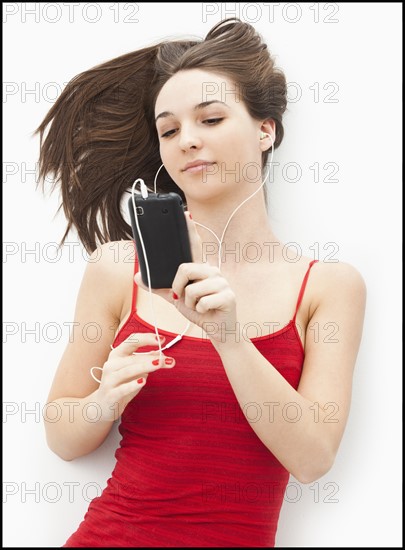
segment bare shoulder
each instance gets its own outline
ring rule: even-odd
[[[113,241],[99,246],[90,256],[83,281],[87,285],[91,285],[105,301],[114,317],[120,318],[123,306],[124,299],[128,290],[131,289],[133,282],[132,276],[134,268],[135,252],[133,241]]]
[[[107,276],[117,276],[124,271],[125,266],[130,269],[133,269],[133,264],[135,257],[135,249],[132,241],[123,241],[115,241],[106,243],[98,246],[89,257],[89,266],[94,266],[96,271]]]
[[[355,267],[345,262],[318,262],[312,266],[310,281],[311,295],[309,321],[307,327],[305,345],[305,361],[298,391],[306,397],[321,403],[333,402],[338,403],[342,414],[341,431],[344,426],[348,414],[353,371],[362,336],[366,299],[366,287],[363,277]]]
[[[77,298],[72,333],[59,364],[49,395],[49,401],[65,396],[84,397],[96,389],[98,385],[92,378],[89,373],[90,368],[95,365],[103,365],[108,357],[116,329],[120,321],[126,290],[131,287],[134,258],[132,249],[132,261],[129,253],[130,249],[125,241],[107,243],[98,247],[90,256],[82,280]]]
[[[319,261],[313,266],[311,275],[312,285],[315,290],[314,295],[314,307],[319,306],[321,302],[335,302],[344,299],[345,302],[353,306],[357,303],[360,307],[365,305],[367,291],[364,279],[360,272],[352,265],[346,262],[323,262]]]
[[[329,336],[329,331],[335,331],[340,344],[339,348],[344,357],[352,357],[350,368],[354,367],[354,359],[360,344],[365,314],[367,293],[365,281],[359,271],[349,263],[343,262],[330,263],[326,262],[317,262],[312,268],[311,279],[312,297],[309,313],[308,332],[314,327],[321,329],[325,332],[325,345],[335,340]],[[306,353],[313,357],[315,348],[319,354],[321,347],[319,343],[315,346],[311,345],[311,336],[307,335]],[[334,351],[337,355],[338,346],[335,342]]]

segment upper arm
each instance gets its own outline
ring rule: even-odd
[[[94,366],[102,367],[108,357],[118,324],[123,302],[123,290],[129,287],[120,281],[122,269],[115,260],[114,250],[110,243],[106,243],[97,251],[92,254],[86,267],[78,294],[75,311],[73,327],[68,343],[58,366],[48,398],[48,402],[61,397],[85,397],[97,389],[99,385],[91,376],[90,369]],[[95,371],[96,377],[100,377],[100,371]]]
[[[363,279],[357,270],[349,264],[340,262],[339,264],[317,264],[311,269],[312,283],[317,300],[316,306],[307,326],[305,346],[305,359],[301,378],[297,391],[304,397],[323,408],[327,415],[323,420],[329,444],[333,454],[336,453],[343,434],[350,408],[353,372],[361,340],[366,300],[366,287]],[[316,422],[316,408],[313,415]]]

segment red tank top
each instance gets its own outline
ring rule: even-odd
[[[119,429],[122,439],[115,455],[117,463],[103,493],[91,502],[82,522],[63,547],[273,547],[279,515],[289,477],[289,473],[257,437],[251,426],[255,419],[266,412],[253,403],[246,408],[247,420],[240,407],[224,370],[219,356],[209,339],[184,336],[167,353],[175,358],[176,366],[172,369],[162,369],[150,375],[144,388],[127,406],[121,418]],[[292,320],[282,330],[250,339],[261,353],[296,390],[300,379],[304,357],[304,351],[295,322],[311,267],[317,261],[311,261],[303,281]],[[115,338],[114,347],[134,332],[154,332],[154,327],[140,318],[136,310],[137,287],[134,283],[131,314]],[[165,345],[177,335],[159,328],[159,333],[166,336]],[[157,349],[145,346],[138,351]],[[135,273],[139,265],[135,259]]]

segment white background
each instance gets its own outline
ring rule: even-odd
[[[401,260],[400,252],[401,180],[401,10],[401,3],[275,4],[271,14],[269,4],[241,4],[236,14],[256,26],[287,75],[292,99],[285,120],[285,140],[273,159],[280,164],[269,192],[270,214],[275,232],[283,241],[298,243],[304,254],[326,261],[331,251],[336,259],[354,264],[366,281],[368,296],[363,338],[355,371],[351,414],[336,461],[330,472],[311,486],[292,483],[282,508],[276,546],[329,546],[384,547],[401,545],[401,369]],[[39,139],[31,137],[67,81],[80,72],[112,58],[167,37],[203,36],[223,17],[235,15],[235,4],[111,4],[78,3],[73,14],[64,3],[4,4],[4,163],[3,168],[4,288],[4,425],[4,546],[60,547],[78,526],[92,498],[101,492],[114,466],[114,451],[120,441],[116,425],[104,445],[90,456],[65,463],[47,448],[41,415],[54,373],[68,339],[76,298],[87,258],[73,233],[68,244],[57,257],[55,245],[63,235],[65,224],[62,213],[54,218],[59,201],[57,194],[45,197],[35,189]],[[326,181],[328,161],[337,165],[336,182]],[[313,163],[320,163],[320,181],[314,181]],[[297,173],[293,168],[299,164],[303,173],[292,182]]]

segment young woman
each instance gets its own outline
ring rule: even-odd
[[[320,263],[303,256],[293,263],[269,225],[263,184],[269,152],[281,143],[283,135],[282,117],[286,107],[286,82],[283,73],[275,67],[266,45],[251,26],[233,18],[217,24],[202,41],[168,41],[122,56],[81,74],[71,81],[38,129],[41,135],[41,175],[54,174],[59,182],[68,226],[62,242],[73,227],[92,256],[86,269],[77,301],[74,336],[64,352],[49,395],[49,402],[58,402],[65,413],[58,423],[45,420],[49,447],[66,461],[90,453],[102,444],[118,417],[122,440],[116,454],[117,464],[101,496],[93,499],[82,523],[63,546],[68,547],[191,547],[274,546],[278,518],[290,473],[302,483],[310,483],[324,475],[333,465],[349,412],[352,376],[361,338],[366,294],[363,278],[348,263]],[[122,214],[135,178],[143,178],[151,190],[156,173],[158,192],[175,192],[182,196],[194,261],[180,265],[170,289],[155,289],[152,296],[141,280],[130,227]],[[334,326],[334,339],[314,338],[314,326]],[[100,339],[89,342],[83,329],[89,322],[98,324]],[[162,343],[157,344],[150,302],[152,297]],[[182,333],[188,321],[190,325],[184,336],[162,354],[159,349]],[[90,374],[99,373],[100,383]]]

